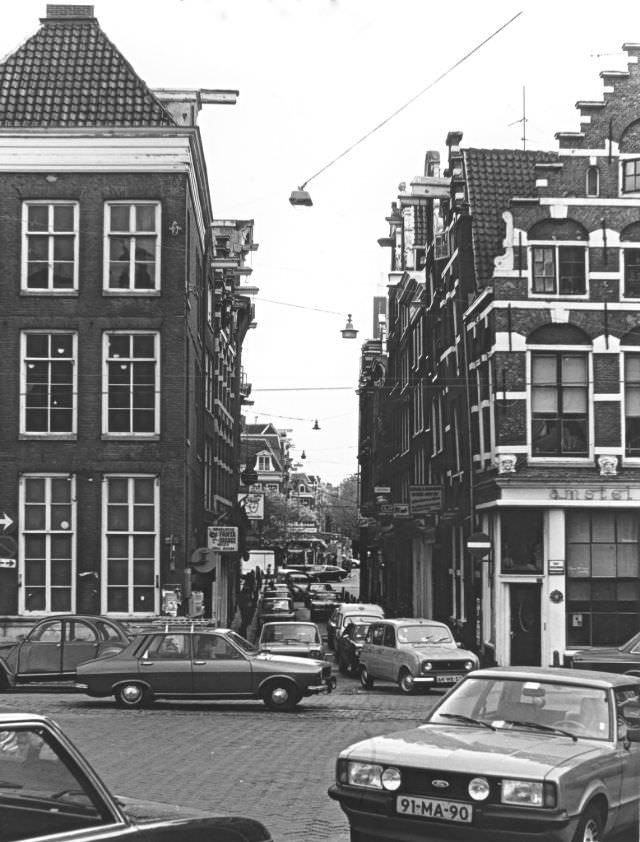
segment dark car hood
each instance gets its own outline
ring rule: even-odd
[[[592,648],[572,650],[566,650],[566,654],[570,654],[575,659],[590,659],[594,657],[619,657],[624,654],[618,647],[592,647]]]
[[[540,732],[510,729],[493,731],[465,726],[438,725],[434,724],[411,730],[365,740],[352,746],[340,755],[362,760],[375,758],[375,762],[396,764],[401,756],[403,765],[442,771],[508,775],[542,778],[554,768],[576,763],[578,758],[588,759],[594,764],[599,755],[611,755],[611,749],[608,743],[551,735],[541,736]]]

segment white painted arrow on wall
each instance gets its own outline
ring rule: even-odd
[[[2,525],[4,531],[14,523],[13,519],[8,516],[4,511],[3,516],[0,520],[0,524]]]

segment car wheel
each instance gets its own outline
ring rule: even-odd
[[[575,834],[573,838],[573,842],[601,842],[603,838],[603,822],[601,813],[599,809],[592,805],[585,810],[581,817]]]
[[[121,708],[138,709],[150,705],[153,699],[152,693],[144,685],[133,682],[129,682],[119,686],[114,693],[117,706]]]
[[[374,680],[369,674],[365,666],[360,666],[360,678],[361,686],[365,689],[371,689],[374,685]]]
[[[407,669],[403,669],[400,673],[398,680],[398,685],[401,692],[406,695],[411,695],[415,690],[415,684],[413,675]]]
[[[272,710],[290,711],[294,709],[300,700],[300,695],[298,690],[294,684],[285,680],[273,680],[266,685],[262,692],[262,700],[267,707]]]

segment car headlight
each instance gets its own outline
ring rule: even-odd
[[[501,790],[501,802],[507,804],[537,807],[555,807],[557,800],[555,786],[551,781],[546,783],[538,781],[503,779]]]
[[[311,649],[310,651],[310,655],[314,657],[318,657],[318,659],[321,655],[321,651],[318,647],[318,649]]]
[[[465,670],[469,671],[475,668],[475,666],[474,662],[470,660],[465,662],[464,666]]]
[[[433,666],[432,662],[428,661],[424,661],[421,666],[422,673],[423,672],[428,672],[432,670]]]
[[[400,788],[402,782],[400,770],[395,767],[386,767],[382,773],[381,777],[382,785],[386,790],[395,791]]]
[[[375,789],[382,789],[382,777],[383,767],[378,764],[374,764],[358,762],[349,762],[347,769],[347,783],[353,786],[365,787]]]
[[[468,785],[468,793],[471,798],[476,801],[482,801],[487,799],[490,793],[490,787],[488,782],[485,778],[477,777],[471,780]]]

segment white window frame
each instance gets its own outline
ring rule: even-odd
[[[552,240],[548,241],[536,241],[529,243],[528,249],[529,275],[529,295],[533,298],[555,298],[575,300],[587,300],[589,295],[589,266],[588,257],[589,245],[584,241],[561,241]],[[560,275],[559,248],[577,248],[583,250],[585,287],[584,293],[560,292]],[[538,291],[534,289],[534,249],[554,249],[554,273],[555,291]]]
[[[159,611],[160,549],[160,481],[158,476],[151,474],[121,474],[111,473],[104,475],[102,486],[102,498],[101,503],[102,511],[101,588],[101,604],[104,608],[104,613],[112,617],[138,617],[156,615]],[[144,612],[134,612],[134,584],[132,555],[130,549],[128,559],[128,612],[109,611],[108,604],[109,577],[108,568],[108,539],[109,535],[128,535],[130,548],[132,544],[132,538],[137,535],[154,535],[153,604]],[[133,495],[132,490],[135,480],[144,479],[153,479],[154,493],[154,532],[129,530],[123,531],[109,531],[108,526],[108,500],[109,480],[127,480],[129,491],[127,501],[129,512],[129,525],[133,524]]]
[[[637,295],[627,295],[626,285],[627,287],[627,273],[626,258],[628,252],[633,251],[640,253],[640,242],[636,243],[628,241],[621,244],[620,267],[621,274],[620,295],[622,300],[636,300],[640,299],[640,289]]]
[[[257,455],[257,465],[256,470],[260,472],[269,472],[273,471],[273,466],[271,456],[267,454],[262,453]]]
[[[21,362],[20,385],[20,408],[19,412],[20,436],[28,438],[67,439],[75,439],[77,435],[77,398],[78,394],[77,377],[78,336],[75,331],[27,330],[20,333],[20,358]],[[27,338],[34,335],[42,335],[50,337],[61,335],[72,337],[72,358],[65,357],[64,362],[70,362],[72,371],[72,415],[71,430],[62,432],[44,431],[31,431],[26,429],[27,403],[27,367],[29,363],[27,359]],[[49,363],[48,388],[49,392],[51,388],[51,364],[56,359],[50,355],[46,358],[33,358]],[[48,413],[52,410],[50,393],[49,395]]]
[[[627,158],[621,158],[619,164],[620,190],[620,194],[624,196],[633,195],[640,193],[640,156],[636,155],[632,155]],[[629,164],[634,164],[634,168],[637,173],[633,176],[637,183],[637,187],[631,190],[625,189],[625,180],[626,176],[625,172],[626,168]]]
[[[598,197],[600,194],[600,173],[599,168],[595,165],[590,165],[587,169],[585,175],[585,195],[588,197]],[[592,173],[595,173],[596,179],[596,187],[595,192],[589,190],[589,178]]]
[[[75,201],[57,200],[29,200],[22,203],[22,249],[21,272],[21,292],[30,295],[73,295],[78,293],[79,279],[79,203]],[[28,286],[29,245],[29,236],[37,236],[48,237],[48,251],[47,287],[41,288]],[[71,287],[58,288],[54,286],[53,270],[54,266],[54,245],[56,236],[73,238],[73,282]],[[28,230],[29,209],[35,206],[48,207],[48,226],[46,232],[32,232]],[[71,207],[73,211],[73,227],[71,231],[55,231],[53,220],[53,209],[60,206]]]
[[[105,295],[114,296],[156,296],[160,294],[161,288],[161,222],[162,218],[160,201],[156,201],[128,199],[129,200],[108,201],[104,203],[103,283],[103,291]],[[130,241],[129,258],[129,287],[113,287],[109,286],[110,276],[110,236],[128,237]],[[147,288],[135,288],[135,269],[136,263],[135,238],[139,237],[155,237],[154,267],[155,271],[154,286]],[[134,209],[140,206],[153,207],[155,211],[155,231],[136,231],[134,224]],[[125,232],[112,232],[110,227],[111,213],[111,208],[117,206],[129,206],[129,230]]]
[[[18,612],[22,615],[74,614],[76,603],[76,578],[77,556],[76,540],[77,506],[76,476],[66,473],[44,473],[34,472],[21,474],[19,481],[19,522],[21,526],[19,537],[19,552],[18,571],[20,586],[18,592]],[[32,532],[45,536],[45,608],[32,611],[27,607],[29,588],[26,566],[26,550],[27,536]],[[62,611],[51,606],[52,588],[52,538],[56,535],[71,536],[70,545],[70,605],[68,611]],[[26,530],[26,482],[33,479],[45,479],[45,502],[46,515],[43,529]],[[71,517],[65,528],[54,529],[52,521],[52,482],[55,478],[69,483],[69,505]]]
[[[157,439],[160,434],[160,378],[161,374],[160,343],[160,333],[156,331],[132,330],[111,330],[103,332],[102,417],[102,438],[107,439]],[[109,422],[109,337],[118,335],[129,336],[152,336],[154,340],[154,357],[155,367],[154,390],[154,430],[150,432],[135,432],[131,430],[123,432],[110,432],[108,428]],[[128,357],[128,363],[135,362],[136,358]],[[133,413],[133,408],[130,404],[129,411]]]

